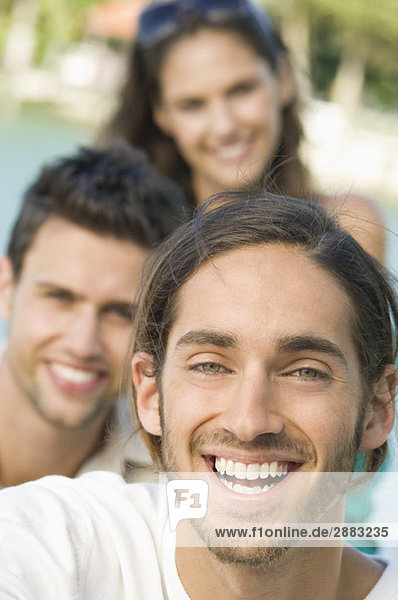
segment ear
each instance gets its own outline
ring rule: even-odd
[[[278,97],[280,105],[284,107],[291,103],[296,93],[296,85],[291,64],[286,54],[281,54],[278,58],[277,68],[278,76]]]
[[[12,300],[14,288],[14,280],[13,271],[10,259],[6,256],[1,256],[0,259],[0,317],[7,321],[10,318],[12,306]]]
[[[149,433],[158,436],[162,434],[160,422],[159,405],[159,394],[156,379],[153,375],[153,358],[149,353],[140,352],[134,355],[132,362],[132,376],[137,395],[137,406],[139,418],[145,430]]]
[[[395,409],[395,398],[397,383],[397,368],[391,364],[386,366],[382,376],[374,386],[373,393],[373,399],[366,415],[364,431],[359,449],[362,450],[370,450],[380,447],[386,440],[394,425]]]

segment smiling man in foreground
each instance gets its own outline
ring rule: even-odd
[[[326,473],[352,472],[359,449],[367,453],[367,469],[375,472],[384,460],[387,438],[394,421],[396,330],[398,314],[394,293],[382,268],[318,206],[295,200],[244,194],[217,198],[211,210],[205,208],[161,246],[147,265],[136,316],[132,363],[135,400],[143,434],[155,462],[166,472],[207,479],[209,494],[207,518],[181,522],[174,537],[158,502],[162,487],[124,483],[117,475],[89,474],[77,480],[50,478],[0,493],[0,590],[14,598],[52,598],[56,588],[59,600],[106,598],[150,600],[252,599],[293,600],[391,600],[397,597],[398,570],[394,565],[373,560],[348,547],[280,547],[229,545],[221,547],[208,543],[211,526],[222,527],[226,518],[242,523],[250,513],[261,519],[295,501],[292,482],[302,475],[318,481]],[[188,532],[192,545],[182,544],[182,536]]]

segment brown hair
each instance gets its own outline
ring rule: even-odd
[[[316,264],[337,280],[349,296],[355,309],[350,316],[353,341],[358,355],[364,391],[363,406],[367,405],[373,385],[381,376],[386,365],[394,364],[397,354],[398,308],[396,295],[388,272],[372,257],[318,204],[264,193],[234,192],[215,196],[209,203],[198,209],[192,220],[183,225],[154,252],[145,268],[135,321],[135,335],[129,354],[142,351],[153,356],[153,376],[158,378],[159,384],[170,330],[176,317],[177,300],[180,289],[199,267],[219,255],[249,245],[278,243],[299,248]],[[386,458],[387,447],[386,443],[367,454],[367,469],[375,472]],[[143,436],[154,460],[159,464],[161,439],[144,431]],[[133,397],[136,406],[135,389],[132,389]]]
[[[160,74],[167,52],[175,42],[204,28],[232,31],[242,37],[244,41],[276,71],[278,63],[276,53],[272,53],[260,28],[254,26],[253,22],[242,19],[226,20],[222,23],[211,23],[202,15],[195,15],[184,20],[175,33],[147,48],[141,48],[137,42],[132,46],[127,76],[118,107],[113,117],[100,136],[100,143],[105,143],[116,138],[123,138],[146,151],[151,161],[161,173],[170,177],[181,185],[194,208],[196,203],[193,192],[190,167],[181,156],[173,140],[164,134],[154,121],[152,105],[160,100],[160,91],[159,84]],[[309,191],[308,173],[298,154],[299,146],[303,136],[302,124],[299,118],[299,102],[297,92],[289,104],[282,109],[282,125],[279,143],[265,170],[261,179],[255,187],[261,186],[276,193],[282,193],[298,197],[305,197]],[[280,53],[287,57],[287,51],[275,30],[274,34]]]
[[[57,160],[43,167],[37,178],[27,189],[16,221],[11,232],[7,253],[11,261],[15,279],[20,276],[25,256],[41,226],[50,218],[58,217],[74,223],[97,234],[130,241],[146,248],[150,248],[172,232],[186,218],[187,206],[183,193],[175,183],[156,174],[142,151],[120,142],[104,150],[82,148],[72,155]]]

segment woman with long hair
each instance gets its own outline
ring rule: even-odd
[[[312,188],[308,172],[299,155],[299,146],[303,136],[299,113],[299,99],[287,50],[266,13],[250,0],[169,0],[149,4],[140,15],[136,39],[132,47],[127,77],[117,110],[100,137],[103,144],[114,138],[123,138],[145,150],[159,171],[172,178],[182,186],[194,207],[212,194],[225,190],[265,188],[274,192],[308,199],[325,205],[368,251],[381,260],[384,256],[385,237],[381,216],[376,205],[367,199],[349,194],[342,196],[323,195]]]

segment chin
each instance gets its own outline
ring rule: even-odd
[[[248,548],[226,547],[209,547],[209,552],[220,562],[224,564],[229,564],[240,565],[257,569],[267,569],[274,565],[279,565],[285,558],[287,554],[291,549],[287,547],[264,547]]]
[[[224,538],[223,545],[214,545],[214,537],[211,533],[213,527],[204,519],[190,521],[191,526],[200,540],[199,546],[205,546],[213,557],[223,564],[232,564],[255,568],[257,569],[268,568],[274,564],[280,566],[281,561],[287,556],[292,547],[286,547],[282,545],[282,539],[279,543],[274,540],[272,544],[259,546],[255,545],[251,539],[247,539],[240,538],[239,546],[236,539],[231,539],[229,546],[226,538]]]

